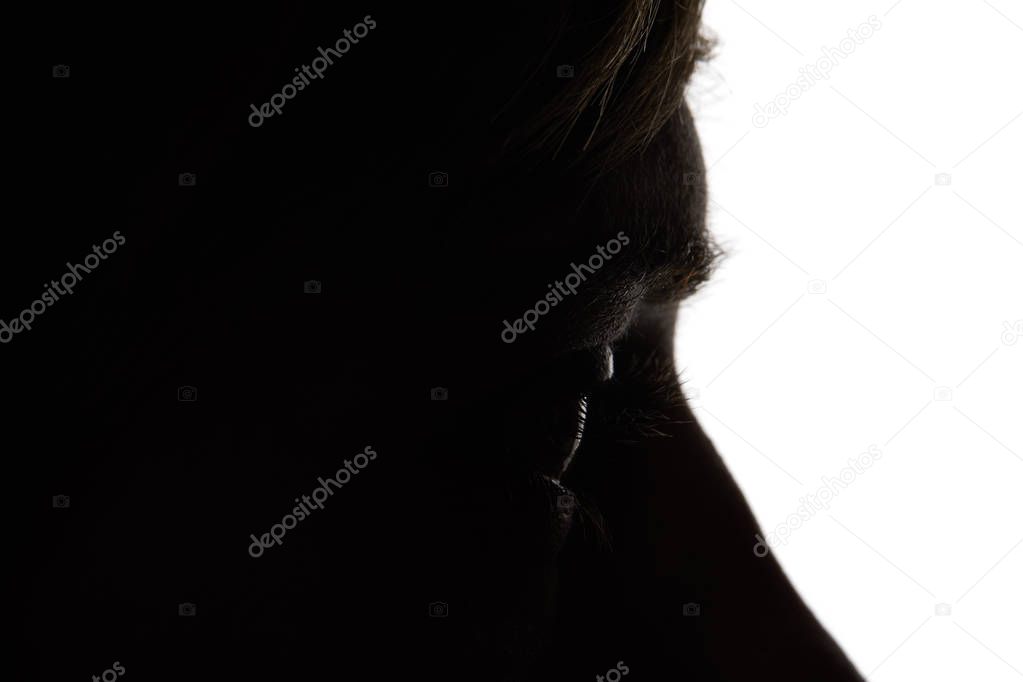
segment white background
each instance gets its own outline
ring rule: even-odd
[[[881,457],[837,494],[830,507],[804,521],[773,551],[804,598],[863,674],[873,682],[963,680],[997,682],[1023,679],[1023,396],[1023,143],[1023,4],[1018,0],[894,0],[833,2],[741,0],[707,0],[704,23],[719,40],[716,58],[700,70],[689,93],[709,169],[711,227],[727,254],[713,280],[682,308],[677,353],[698,418],[713,439],[767,532],[786,522],[804,496],[822,487],[821,477],[837,477],[850,459],[877,445]],[[765,105],[798,79],[801,67],[814,62],[874,14],[881,26],[765,127],[753,126],[754,104]],[[936,606],[948,603],[951,615],[936,615]],[[951,185],[935,181],[947,172]]]

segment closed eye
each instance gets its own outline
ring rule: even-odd
[[[575,352],[551,364],[520,385],[506,404],[504,414],[504,440],[507,451],[512,459],[557,480],[563,475],[581,443],[585,427],[588,395],[613,376],[613,357],[609,348],[603,347]]]

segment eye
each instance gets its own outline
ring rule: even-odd
[[[602,347],[575,352],[565,356],[537,373],[533,378],[522,385],[506,406],[504,427],[506,448],[514,459],[557,480],[566,470],[582,440],[586,421],[587,400],[590,393],[613,376],[613,358],[609,348]]]

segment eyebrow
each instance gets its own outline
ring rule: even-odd
[[[707,189],[705,168],[693,118],[684,105],[666,125],[643,153],[605,179],[599,204],[612,229],[620,228],[636,237],[637,247],[625,267],[638,275],[645,285],[645,298],[655,302],[678,302],[691,295],[710,278],[722,254],[707,227]]]

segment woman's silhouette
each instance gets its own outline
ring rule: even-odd
[[[48,459],[26,465],[40,495],[69,494],[71,505],[39,527],[24,580],[30,609],[27,651],[46,680],[103,669],[116,659],[137,679],[298,679],[312,673],[350,679],[566,680],[620,676],[640,680],[859,680],[857,673],[802,603],[773,559],[750,551],[758,528],[742,496],[684,401],[672,355],[677,304],[710,275],[717,252],[705,229],[704,163],[683,88],[708,47],[699,30],[701,2],[622,0],[613,2],[379,7],[314,3],[232,11],[181,2],[128,30],[104,23],[84,39],[85,9],[60,19],[62,39],[82,46],[69,85],[48,102],[77,121],[54,154],[84,174],[65,201],[42,208],[49,223],[88,227],[90,240],[122,229],[127,242],[75,297],[1,352],[49,358],[24,394]],[[369,448],[378,455],[263,552],[248,549],[349,459]],[[349,31],[356,40],[329,65],[311,64]],[[52,259],[75,256],[82,237],[70,236]]]

